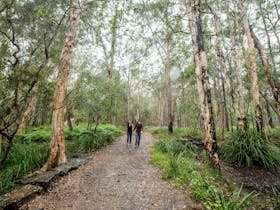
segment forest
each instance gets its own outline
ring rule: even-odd
[[[246,209],[250,206],[256,209],[280,209],[280,11],[280,2],[275,0],[71,0],[1,0],[0,5],[0,193],[0,210],[4,195],[21,186],[21,181],[36,174],[47,173],[75,158],[91,154],[94,158],[97,150],[105,153],[100,158],[110,155],[115,145],[119,153],[137,157],[141,151],[162,174],[162,181],[167,181],[174,188],[187,193],[197,208],[173,207],[169,209]],[[138,152],[125,147],[128,119],[134,124],[140,120],[145,127]],[[136,205],[128,207],[115,206],[111,209],[164,209],[150,204],[141,207]],[[97,203],[96,208],[83,206],[86,209],[104,209]],[[60,207],[52,208],[45,205],[42,209],[68,209]],[[147,164],[147,171],[154,170]]]

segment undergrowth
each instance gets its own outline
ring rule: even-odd
[[[223,158],[232,162],[249,167],[256,165],[273,168],[279,168],[280,164],[280,149],[276,146],[270,143],[268,143],[264,136],[252,129],[248,129],[246,133],[244,134],[238,130],[228,133],[227,139],[221,144],[221,148],[220,153]]]
[[[14,140],[12,148],[8,156],[3,168],[0,172],[0,195],[15,186],[17,182],[20,178],[25,176],[32,171],[41,167],[46,162],[49,151],[49,143],[51,132],[51,126],[41,126],[43,127],[34,128],[24,133],[19,134]],[[110,125],[99,125],[95,133],[91,130],[87,130],[85,126],[81,125],[82,126],[76,126],[73,131],[69,131],[67,127],[65,130],[66,148],[66,153],[68,157],[74,157],[100,148],[122,134],[122,131],[117,127]],[[2,152],[5,147],[7,144],[3,144]]]
[[[209,167],[209,163],[204,151],[201,151],[195,148],[188,143],[183,141],[166,140],[162,140],[155,143],[152,152],[152,160],[154,164],[159,166],[163,170],[166,177],[173,184],[176,186],[183,186],[188,185],[193,199],[197,201],[201,201],[207,209],[215,209],[219,210],[228,209],[232,210],[239,209],[245,209],[248,204],[256,194],[254,193],[244,194],[242,188],[234,190],[232,186],[225,184],[219,173],[213,169]]]

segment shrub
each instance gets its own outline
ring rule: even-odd
[[[273,145],[269,145],[263,136],[259,133],[252,129],[248,129],[248,130],[244,135],[238,130],[231,132],[227,139],[221,146],[221,151],[220,149],[221,156],[227,160],[237,163],[240,165],[244,165],[250,167],[255,164],[267,167],[279,167],[280,163],[280,153],[279,149]]]

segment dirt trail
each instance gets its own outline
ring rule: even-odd
[[[135,210],[140,210],[149,209],[158,210],[193,209],[193,202],[187,197],[185,193],[175,189],[162,179],[160,171],[150,163],[150,150],[154,140],[150,134],[143,134],[142,138],[138,149],[126,147],[125,136],[104,148],[92,154],[92,159],[85,165],[74,171],[70,172],[67,176],[60,178],[57,182],[53,183],[51,189],[46,193],[37,197],[27,204],[28,209],[59,209],[63,210],[67,209],[84,210],[82,209],[95,210],[116,210],[120,209]]]

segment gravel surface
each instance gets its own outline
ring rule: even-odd
[[[120,139],[100,150],[93,153],[92,158],[89,162],[78,169],[71,172],[67,175],[54,182],[48,192],[37,197],[24,206],[27,209],[59,209],[63,210],[68,209],[77,209],[82,210],[86,209],[93,210],[116,210],[120,209],[139,210],[149,209],[158,210],[196,209],[194,204],[185,192],[176,189],[163,179],[160,170],[151,164],[150,155],[150,150],[153,143],[155,141],[151,135],[144,133],[142,137],[139,148],[130,147],[126,148],[126,136],[121,137]]]

